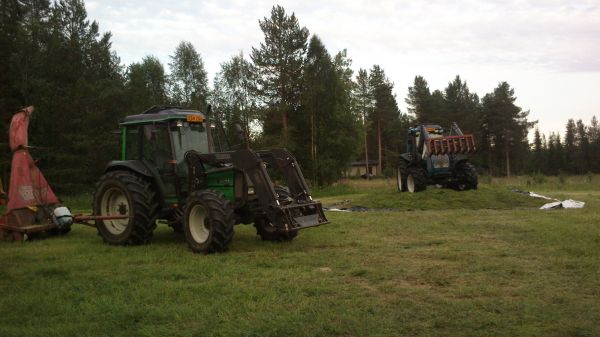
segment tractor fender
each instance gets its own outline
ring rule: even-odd
[[[129,160],[127,161],[110,161],[104,170],[104,174],[105,173],[116,170],[126,170],[134,172],[148,178],[152,178],[152,174],[150,170],[146,166],[143,162],[136,160]]]
[[[411,163],[412,161],[412,159],[410,153],[403,153],[399,155],[400,159],[400,160],[404,160],[408,163]]]

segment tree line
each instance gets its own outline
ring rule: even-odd
[[[408,112],[402,113],[398,107],[393,83],[379,65],[353,73],[351,59],[345,50],[330,53],[321,39],[302,25],[294,13],[288,14],[282,6],[274,6],[268,15],[258,21],[265,38],[246,55],[242,51],[223,62],[211,85],[200,54],[190,42],[180,42],[169,59],[167,72],[159,59],[151,55],[127,66],[122,65],[118,56],[111,48],[111,33],[99,34],[99,23],[88,19],[83,0],[0,0],[0,112],[0,128],[6,133],[12,112],[23,106],[34,104],[37,108],[30,125],[31,144],[39,145],[34,154],[49,180],[59,190],[72,191],[92,186],[108,161],[118,157],[118,136],[112,133],[119,119],[127,115],[140,113],[153,105],[177,105],[204,111],[212,104],[212,119],[223,133],[218,143],[220,150],[236,148],[239,142],[232,133],[235,123],[242,126],[253,148],[286,146],[297,156],[305,175],[315,185],[327,185],[339,179],[353,161],[377,162],[381,174],[392,174],[398,154],[404,151],[407,127],[416,123],[435,123],[447,127],[456,120],[463,129],[476,134],[481,150],[475,159],[481,169],[496,174],[530,171],[529,158],[531,153],[526,134],[536,124],[527,120],[528,114],[516,105],[514,91],[505,81],[481,99],[469,90],[467,83],[458,76],[443,90],[430,90],[425,79],[418,75],[407,94]],[[0,154],[2,165],[6,167],[10,157],[8,149]],[[555,141],[548,141],[542,152],[549,152]]]
[[[548,137],[535,128],[531,151],[531,164],[527,170],[531,173],[537,173],[549,175],[566,174],[577,174],[600,173],[600,134],[600,129],[597,118],[594,116],[591,120],[588,126],[580,119],[576,121],[573,119],[569,119],[566,124],[563,138],[558,132],[551,132]]]

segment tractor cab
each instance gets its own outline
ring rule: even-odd
[[[154,106],[141,114],[129,116],[123,119],[120,124],[122,131],[121,161],[129,163],[141,162],[145,170],[153,176],[160,177],[159,190],[164,197],[173,202],[177,202],[178,196],[185,196],[187,191],[187,166],[185,162],[185,154],[192,150],[201,153],[209,153],[214,152],[210,128],[204,115],[198,111],[184,110],[178,107],[162,106]]]

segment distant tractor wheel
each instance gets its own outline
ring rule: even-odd
[[[427,183],[427,179],[425,173],[423,169],[418,167],[411,167],[407,169],[407,173],[406,184],[408,192],[413,193],[422,191],[426,189]]]
[[[156,215],[158,207],[156,200],[156,193],[149,182],[131,172],[118,170],[106,173],[98,181],[94,198],[94,214],[101,216],[128,216],[128,218],[111,220],[100,220],[96,221],[97,230],[106,243],[117,245],[140,244],[148,242],[151,237],[156,226]]]
[[[465,162],[456,167],[456,179],[457,177],[456,189],[462,191],[464,190],[477,189],[478,183],[478,175],[476,169],[473,164],[469,162]]]
[[[397,188],[399,192],[404,192],[408,190],[407,187],[407,169],[408,163],[404,160],[401,159],[396,172],[397,176]]]
[[[295,230],[284,232],[278,230],[268,219],[263,217],[256,219],[254,225],[257,231],[257,235],[259,235],[263,241],[270,241],[279,242],[292,241],[297,235],[299,231]]]
[[[235,222],[235,218],[233,210],[228,200],[216,192],[208,190],[195,191],[188,197],[184,214],[184,223],[183,230],[190,249],[196,253],[217,253],[227,251],[229,244],[232,240],[234,232],[233,227]]]

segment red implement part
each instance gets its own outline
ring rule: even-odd
[[[30,155],[28,149],[28,134],[27,130],[30,116],[34,110],[33,105],[21,110],[13,115],[10,127],[9,134],[10,147],[13,152],[13,156],[11,166],[11,173],[6,214],[19,209],[25,209],[42,205],[52,205],[58,203],[58,199],[52,190],[50,186]]]
[[[440,138],[430,139],[429,138],[428,143],[429,155],[461,154],[472,153],[476,151],[475,143],[473,135],[468,134],[461,136],[448,136]]]

